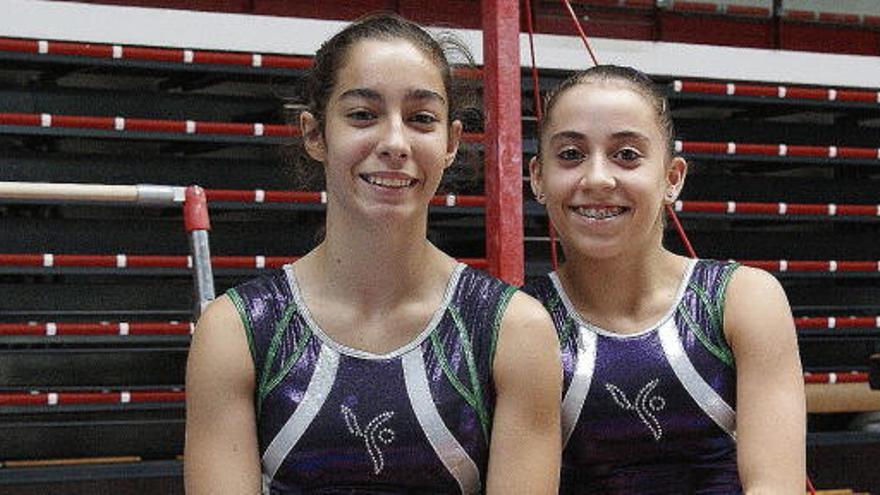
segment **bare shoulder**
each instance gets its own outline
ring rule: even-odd
[[[783,287],[777,279],[766,271],[746,266],[742,266],[735,270],[730,281],[725,299],[724,316],[724,331],[729,341],[734,348],[744,340],[758,340],[768,343],[783,335],[795,333],[789,303]]]
[[[239,376],[246,379],[253,377],[253,366],[248,347],[244,326],[237,310],[232,301],[224,294],[209,304],[199,319],[194,332],[189,355],[188,371],[197,373],[203,371],[211,373],[220,372],[228,377]]]
[[[496,373],[514,376],[530,368],[521,364],[527,362],[535,366],[556,369],[559,365],[559,347],[557,335],[550,317],[541,303],[521,291],[517,291],[512,298],[502,320],[499,332],[498,345],[494,366]]]
[[[231,332],[235,330],[243,330],[243,326],[237,310],[229,297],[225,295],[222,295],[209,304],[203,312],[198,320],[195,334],[203,333],[198,330],[213,332]]]
[[[783,288],[779,281],[771,274],[763,270],[746,266],[741,266],[734,271],[727,289],[725,309],[725,316],[737,314],[744,311],[749,312],[757,309],[779,307],[781,303],[784,309],[788,310],[788,302]]]
[[[555,332],[551,318],[541,303],[532,297],[518,290],[512,297],[506,312],[502,320],[501,335],[508,334],[508,338],[516,340],[525,339],[524,342],[538,342],[551,339],[555,341]]]

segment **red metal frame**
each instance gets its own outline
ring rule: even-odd
[[[519,2],[507,0],[482,0],[484,75],[483,87],[486,131],[484,144],[486,210],[486,251],[489,272],[511,284],[520,285],[524,282],[524,260],[522,192],[521,95],[519,33],[520,21]]]

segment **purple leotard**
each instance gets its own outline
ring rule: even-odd
[[[499,323],[515,288],[465,265],[458,265],[450,278],[443,301],[423,331],[407,345],[382,356],[347,347],[332,340],[316,324],[305,305],[291,267],[241,285],[227,292],[243,319],[256,372],[255,402],[264,494],[423,493],[478,493],[483,491],[495,397],[491,371]]]
[[[741,494],[736,461],[735,404],[736,378],[733,357],[723,333],[724,291],[737,264],[704,260],[690,262],[671,309],[653,326],[635,334],[622,335],[604,330],[583,320],[575,310],[554,272],[523,289],[541,301],[551,314],[560,337],[564,374],[562,413],[564,450],[561,494]]]

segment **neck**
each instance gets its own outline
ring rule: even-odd
[[[312,269],[306,270],[315,276],[310,280],[321,280],[322,285],[335,296],[357,305],[368,305],[374,309],[390,306],[413,297],[418,297],[421,292],[435,286],[438,282],[445,283],[454,264],[452,260],[426,240],[426,218],[419,217],[407,222],[385,223],[346,218],[328,207],[326,235],[322,244],[306,257]]]
[[[671,289],[673,295],[680,282],[685,265],[685,259],[662,248],[659,243],[640,256],[634,256],[630,253],[607,259],[592,259],[583,254],[574,253],[559,270],[559,276],[573,304],[588,319],[595,319],[599,321],[624,320],[633,322],[636,326],[658,316],[668,307]]]

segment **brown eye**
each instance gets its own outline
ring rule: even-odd
[[[346,117],[352,120],[359,121],[369,121],[375,119],[376,115],[372,112],[365,110],[357,110],[347,113]]]
[[[584,158],[584,154],[575,148],[566,148],[559,152],[557,155],[558,158],[563,161],[579,161]]]
[[[614,155],[615,158],[621,160],[625,162],[633,162],[641,158],[642,156],[638,151],[632,148],[624,148],[617,151]]]
[[[439,119],[432,114],[423,112],[422,113],[418,113],[412,116],[410,120],[416,124],[429,125],[439,122]]]

